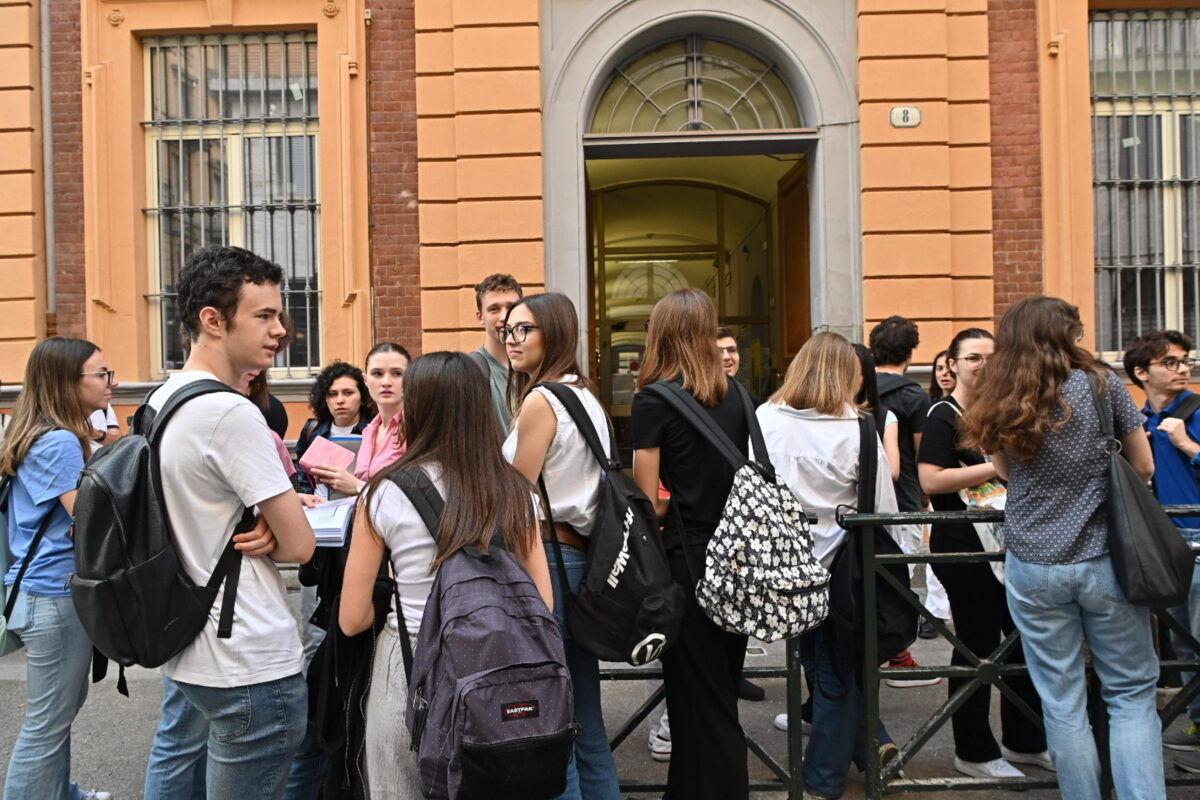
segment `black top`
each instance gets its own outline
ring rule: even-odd
[[[660,474],[688,530],[696,541],[707,541],[719,522],[732,485],[735,470],[732,465],[693,428],[660,398],[642,390],[634,396],[632,411],[633,445],[635,449],[660,448]],[[749,432],[741,401],[737,392],[729,391],[719,405],[705,410],[734,443],[743,455],[747,455]],[[665,521],[666,530],[671,531],[676,527],[674,515],[668,514]],[[669,536],[667,542],[669,547],[674,537]]]
[[[960,406],[952,397],[947,397],[933,405],[927,417],[919,454],[919,461],[948,469],[981,464],[986,461],[979,451],[961,446],[958,425]],[[982,547],[972,524],[968,523],[937,523],[931,527],[930,548],[932,552],[981,552]],[[934,510],[941,511],[965,510],[966,506],[957,492],[929,495]]]
[[[893,373],[877,372],[878,390],[882,404],[896,415],[899,426],[900,474],[895,484],[898,507],[900,511],[920,511],[922,506],[920,485],[917,472],[914,434],[923,434],[931,400],[925,389],[906,377]]]
[[[268,408],[263,410],[263,414],[270,429],[278,435],[281,439],[286,438],[288,426],[288,417],[283,403],[276,397],[272,394],[268,394]]]

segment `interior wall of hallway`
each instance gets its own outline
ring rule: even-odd
[[[42,198],[42,147],[39,8],[32,2],[0,2],[0,275],[0,382],[20,383],[27,358],[36,341],[45,335],[45,243]]]
[[[862,187],[864,310],[866,330],[889,315],[899,314],[918,321],[922,340],[914,362],[929,364],[937,352],[945,348],[957,330],[974,325],[993,326],[993,256],[992,157],[987,0],[860,0],[858,18],[860,115],[862,131]],[[893,127],[889,111],[900,104],[920,107],[923,121],[916,127]]]
[[[539,24],[538,0],[454,0],[415,0],[418,189],[422,339],[424,350],[477,348],[481,340],[473,288],[483,277],[496,272],[512,273],[530,294],[544,286]]]

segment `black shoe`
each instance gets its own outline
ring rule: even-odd
[[[919,626],[918,634],[921,639],[928,639],[926,640],[936,639],[939,635],[933,624],[922,617]]]
[[[742,677],[739,682],[738,694],[739,698],[750,701],[761,701],[765,699],[765,690],[757,685]]]

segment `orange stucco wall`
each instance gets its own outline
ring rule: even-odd
[[[23,2],[0,5],[0,277],[0,383],[20,383],[26,359],[37,339],[45,335],[45,254],[42,192],[42,134],[38,45],[40,34],[37,4]]]
[[[488,0],[416,0],[416,50],[423,349],[474,349],[482,339],[475,316],[474,285],[492,272],[512,273],[529,291],[539,291],[544,281],[539,29],[538,0],[509,0],[499,3]]]
[[[951,340],[954,331],[975,324],[992,325],[992,229],[987,0],[860,0],[858,21],[863,233],[864,314],[867,329],[893,313],[918,320],[922,341],[914,360],[926,363]],[[890,122],[890,109],[900,104],[920,107],[923,121],[917,128],[896,128]]]

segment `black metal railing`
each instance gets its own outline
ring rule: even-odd
[[[995,686],[1018,710],[1041,727],[1041,719],[1003,679],[1029,674],[1025,664],[1005,663],[1020,641],[1015,628],[991,653],[980,657],[965,645],[946,624],[925,609],[919,596],[885,569],[892,564],[974,563],[1003,560],[1002,552],[877,555],[873,536],[856,536],[862,550],[864,575],[862,608],[870,610],[865,622],[864,683],[865,726],[868,735],[866,781],[866,797],[877,800],[885,793],[1057,788],[1055,776],[1005,779],[983,779],[963,777],[902,778],[901,771],[978,687]],[[889,582],[969,664],[902,668],[887,667],[888,678],[946,677],[966,680],[899,748],[899,754],[881,766],[879,742],[881,662],[891,655],[877,653],[875,599],[879,580]],[[801,798],[803,785],[803,751],[801,727],[802,679],[798,640],[788,640],[786,667],[746,669],[745,678],[787,678],[786,710],[793,721],[787,735],[787,765],[780,764],[747,734],[747,747],[770,771],[777,780],[750,784],[751,791],[782,792],[793,798]],[[878,525],[1003,522],[1003,511],[972,511],[871,514],[846,513],[839,516],[839,523],[852,534]],[[1191,699],[1200,693],[1200,661],[1162,660],[1161,669],[1168,674],[1197,673],[1159,713],[1165,728],[1186,709]],[[1108,751],[1107,715],[1098,682],[1091,679],[1088,690],[1089,710],[1102,765],[1102,786],[1106,797],[1111,794],[1112,782]],[[614,734],[609,745],[615,750],[663,700],[661,685]],[[618,681],[662,678],[662,670],[602,669],[601,679]],[[1199,653],[1200,642],[1165,610],[1153,611],[1159,623],[1185,639]],[[664,782],[621,781],[622,791],[663,791]],[[1200,776],[1168,774],[1167,786],[1200,786]],[[1176,517],[1200,516],[1200,506],[1166,506],[1167,514]]]

